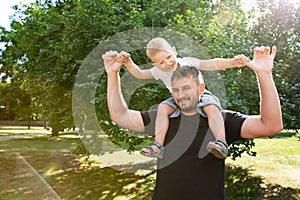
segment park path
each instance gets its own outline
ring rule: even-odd
[[[19,134],[4,136],[0,136],[0,141],[3,141],[15,139],[20,139],[30,137],[38,137],[47,135],[51,135],[48,133],[34,133],[32,134]]]

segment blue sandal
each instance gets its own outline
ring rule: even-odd
[[[225,141],[221,139],[217,139],[216,141],[210,142],[208,143],[207,148],[208,152],[212,153],[215,157],[222,159],[226,159],[228,154],[228,146],[226,142],[227,141]],[[218,147],[215,146],[217,145]]]
[[[153,144],[154,145],[157,147],[158,147],[158,151],[156,153],[154,150],[152,146],[145,146],[144,148],[148,149],[148,152],[145,152],[141,150],[140,153],[145,156],[149,157],[162,158],[163,156],[163,148],[159,143],[155,141]]]

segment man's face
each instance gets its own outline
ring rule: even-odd
[[[177,68],[178,65],[176,60],[176,56],[175,52],[165,51],[159,51],[159,52],[149,58],[151,59],[153,63],[152,65],[159,68],[161,70],[167,72],[174,72]]]
[[[181,110],[182,113],[186,115],[193,115],[197,113],[197,105],[200,99],[200,92],[203,93],[200,90],[204,89],[204,84],[199,86],[191,76],[190,76],[179,79],[174,79],[172,82],[172,94],[175,101]]]

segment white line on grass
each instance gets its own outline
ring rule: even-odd
[[[38,181],[39,179],[53,195],[55,199],[60,200],[62,199],[59,196],[53,189],[40,174],[28,163],[26,159],[22,157],[19,153],[15,153],[17,154],[17,158],[23,162],[30,170],[37,178],[38,176]]]

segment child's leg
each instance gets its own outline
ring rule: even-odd
[[[174,108],[166,104],[163,104],[163,103],[158,106],[158,110],[157,115],[155,127],[155,141],[159,143],[159,144],[163,146],[167,132],[169,124],[169,115],[173,113],[175,110]]]
[[[226,141],[225,132],[224,121],[220,111],[215,105],[211,104],[203,107],[203,111],[204,111],[208,118],[208,124],[213,134],[216,139],[221,139],[225,141]]]
[[[155,141],[158,143],[162,146],[163,146],[164,142],[167,132],[169,124],[169,115],[173,113],[175,110],[174,108],[164,103],[161,103],[158,107],[156,120],[155,127]],[[150,154],[149,149],[150,148],[143,148],[142,151],[143,152],[147,154]],[[155,153],[159,150],[157,146],[153,144],[151,147],[152,147]]]
[[[203,107],[202,107],[208,118],[208,122],[210,129],[215,137],[216,141],[220,141],[218,143],[214,142],[210,142],[209,144],[211,149],[210,148],[210,152],[214,154],[216,157],[224,159],[227,157],[227,145],[226,141],[225,130],[224,121],[221,113],[217,106],[211,104]]]

